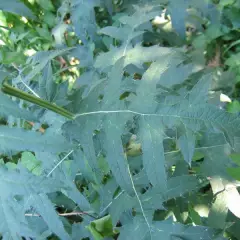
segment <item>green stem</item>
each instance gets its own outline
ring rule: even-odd
[[[56,105],[47,101],[34,96],[30,94],[24,92],[18,89],[11,86],[7,83],[7,79],[5,79],[2,84],[2,92],[3,92],[9,95],[14,96],[23,100],[25,100],[32,103],[37,105],[54,112],[65,117],[69,119],[74,119],[75,115],[72,113],[63,108]]]

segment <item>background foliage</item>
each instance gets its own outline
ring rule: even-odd
[[[0,80],[3,88],[0,94],[0,214],[1,218],[0,231],[2,239],[125,239],[203,240],[212,239],[240,239],[239,183],[240,179],[240,147],[239,58],[240,0],[180,0],[176,1],[170,0],[90,0],[86,1],[78,0],[1,0],[0,5]]]

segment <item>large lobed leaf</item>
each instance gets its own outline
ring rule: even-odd
[[[161,239],[171,240],[174,239],[178,240],[183,239],[193,240],[210,239],[216,239],[217,234],[214,229],[210,229],[206,227],[200,226],[186,226],[181,224],[175,223],[170,220],[168,220],[161,222],[152,222],[150,226],[150,232],[143,219],[137,218],[139,219],[135,219],[130,223],[124,226],[119,239],[140,239],[145,240],[150,239],[154,240]],[[134,228],[134,231],[130,230]]]
[[[27,61],[30,70],[25,72],[24,80],[29,83],[42,73],[38,87],[41,97],[64,105],[77,114],[75,120],[64,123],[57,119],[42,119],[53,124],[42,134],[13,127],[0,126],[0,149],[2,153],[13,151],[32,151],[41,158],[43,171],[35,175],[22,169],[23,166],[7,164],[16,170],[8,170],[1,167],[0,211],[3,218],[0,231],[4,239],[37,238],[47,238],[53,233],[61,239],[91,238],[90,232],[97,238],[102,239],[100,230],[106,230],[102,220],[107,218],[108,226],[107,232],[113,233],[112,228],[120,221],[121,225],[118,239],[225,239],[218,236],[218,231],[204,226],[194,226],[177,223],[171,220],[159,221],[155,220],[155,213],[160,210],[167,213],[162,219],[167,219],[167,214],[173,214],[168,208],[168,202],[176,198],[184,199],[208,184],[206,177],[210,180],[212,191],[217,195],[210,211],[208,226],[225,229],[228,210],[239,218],[239,211],[234,199],[239,199],[239,194],[235,184],[225,170],[225,166],[233,167],[227,155],[232,149],[239,150],[238,142],[240,121],[238,116],[230,114],[209,103],[208,93],[211,87],[212,75],[204,72],[196,76],[197,84],[193,81],[190,75],[202,68],[191,64],[185,65],[184,49],[161,47],[157,45],[147,47],[142,44],[142,37],[146,31],[152,32],[150,20],[162,13],[159,3],[152,1],[130,1],[123,4],[130,12],[115,16],[117,20],[114,26],[106,26],[98,32],[109,37],[104,43],[109,48],[108,52],[101,52],[93,59],[102,39],[97,33],[97,27],[95,12],[101,6],[106,6],[109,13],[113,14],[114,6],[111,1],[93,0],[89,1],[75,0],[71,2],[64,1],[61,10],[64,16],[69,10],[75,33],[80,38],[82,46],[39,52]],[[62,90],[57,88],[54,79],[52,59],[70,51],[73,56],[79,58],[81,67],[80,86],[66,101],[67,85]],[[50,193],[60,193],[65,196],[67,205],[88,211],[92,206],[100,219],[92,221],[86,215],[81,223],[73,224],[71,238],[55,209]],[[170,13],[173,27],[182,38],[185,34],[185,20],[190,1],[182,0],[176,4],[171,0],[167,8]],[[30,113],[5,96],[0,95],[0,114],[6,118],[9,114],[22,119],[35,120]],[[9,3],[0,4],[0,9],[31,17],[31,13],[23,2],[13,0]],[[128,147],[131,140],[138,146],[136,156],[130,156]],[[202,153],[203,163],[193,162],[195,151]],[[203,177],[188,173],[191,163]],[[193,2],[201,10],[206,7],[206,3]],[[38,220],[28,218],[34,214],[39,216]],[[83,194],[75,187],[75,180],[79,185]],[[61,159],[55,154],[68,153]],[[110,211],[112,223],[109,216],[103,216]],[[59,206],[65,207],[59,198]],[[183,213],[180,205],[177,212]],[[111,42],[111,37],[119,41]],[[203,223],[198,215],[198,223]],[[132,7],[130,3],[140,4]],[[64,218],[66,226],[70,223]],[[22,165],[31,165],[22,161]],[[82,88],[81,78],[85,84]],[[126,87],[130,81],[133,85]],[[41,4],[46,11],[47,6]],[[216,166],[216,158],[220,164]],[[134,74],[138,75],[137,81]],[[58,133],[63,131],[64,135]]]
[[[9,12],[23,16],[30,17],[30,18],[34,18],[34,16],[30,9],[23,3],[21,1],[17,0],[10,0],[8,1],[2,1],[0,4],[0,8],[1,10]]]
[[[12,150],[17,151],[45,151],[54,153],[58,153],[71,150],[71,148],[74,146],[66,141],[61,135],[57,134],[55,136],[51,135],[48,135],[48,133],[42,134],[38,132],[31,131],[27,131],[16,127],[10,128],[6,126],[0,126],[0,150],[3,152],[7,152]]]
[[[70,239],[69,235],[64,231],[63,225],[58,216],[51,201],[48,198],[46,194],[57,191],[64,187],[65,184],[58,179],[57,181],[53,181],[53,179],[36,176],[24,170],[6,170],[2,165],[0,169],[1,175],[1,190],[0,195],[1,207],[0,211],[2,216],[2,220],[0,230],[4,237],[8,237],[10,239],[20,239],[21,236],[30,237],[37,237],[38,233],[33,230],[28,224],[28,218],[33,214],[32,218],[36,212],[32,212],[31,209],[35,209],[37,212],[48,225],[49,229],[60,237],[65,236],[64,239]]]

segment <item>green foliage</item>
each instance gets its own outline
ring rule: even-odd
[[[188,0],[174,1],[162,1],[60,0],[55,1],[47,0],[13,0],[0,3],[1,68],[0,75],[1,90],[0,95],[0,149],[1,153],[0,172],[0,208],[1,216],[0,233],[3,239],[145,239],[187,240],[216,239],[239,239],[238,227],[240,215],[238,204],[240,197],[238,190],[239,182],[240,123],[238,93],[238,50],[232,51],[239,45],[238,36],[239,21],[236,16],[240,8],[239,1],[192,1]],[[219,95],[223,92],[235,100],[224,105]]]

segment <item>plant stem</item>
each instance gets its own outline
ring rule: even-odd
[[[72,120],[75,116],[74,114],[61,107],[58,106],[45,100],[41,99],[30,94],[24,92],[18,89],[13,87],[8,84],[6,79],[5,79],[2,84],[2,89],[1,87],[2,92],[3,92],[9,95],[14,96],[23,100],[25,100],[32,103],[37,105],[54,112],[67,118]]]

